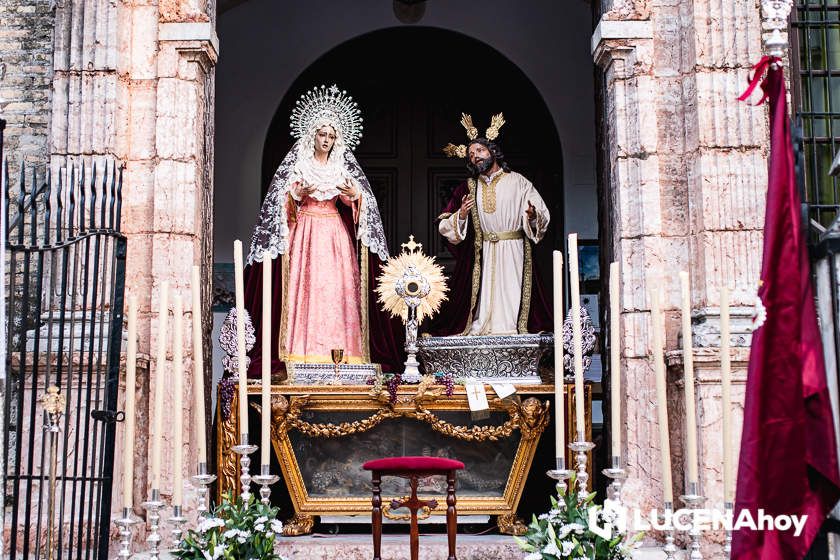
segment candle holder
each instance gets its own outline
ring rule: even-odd
[[[123,508],[121,517],[115,520],[115,524],[119,527],[120,541],[120,550],[118,554],[118,558],[127,559],[131,557],[131,535],[132,537],[131,527],[139,522],[139,521],[131,516],[131,508]]]
[[[577,486],[579,491],[585,495],[587,491],[588,474],[586,469],[588,460],[587,453],[594,449],[595,444],[591,442],[585,441],[583,433],[578,432],[578,440],[569,444],[570,449],[576,453],[577,477]]]
[[[700,508],[705,501],[705,497],[699,495],[697,482],[688,483],[688,493],[680,497],[681,501],[689,508],[695,510]],[[689,560],[702,560],[702,555],[700,551],[700,532],[697,524],[692,521],[691,529],[689,530],[690,542],[690,551]]]
[[[178,548],[183,535],[182,525],[187,522],[187,518],[183,516],[182,510],[182,506],[178,505],[173,506],[173,515],[168,520],[172,525],[171,533],[172,541],[172,551]]]
[[[145,541],[149,544],[149,557],[155,560],[159,559],[159,548],[162,538],[159,532],[160,514],[160,510],[164,507],[164,503],[161,501],[159,489],[152,489],[149,500],[142,504],[143,508],[147,510],[147,516],[150,526],[150,532]]]
[[[249,455],[255,452],[258,448],[257,445],[248,445],[248,434],[244,432],[241,436],[241,443],[233,447],[232,450],[241,456],[240,460],[241,470],[240,478],[241,486],[241,496],[244,503],[246,503],[251,499],[250,486],[252,478],[250,474],[250,459]]]
[[[724,547],[725,558],[729,559],[731,555],[732,539],[732,532],[731,528],[726,530],[726,533]],[[731,502],[726,502],[724,506],[725,517],[731,520],[734,512],[734,504]],[[731,523],[729,526],[731,527]]]
[[[279,476],[270,474],[270,465],[261,465],[260,474],[253,477],[253,481],[261,486],[260,491],[261,502],[267,506],[271,504],[269,499],[271,491],[269,486],[275,483],[279,480]]]
[[[627,477],[627,473],[621,466],[621,456],[612,456],[612,464],[611,468],[605,469],[601,472],[613,481],[608,486],[607,494],[609,499],[620,502],[620,494],[623,482]]]
[[[675,555],[677,551],[677,548],[675,544],[675,539],[673,525],[673,515],[674,511],[672,502],[665,502],[664,507],[664,514],[659,517],[660,521],[663,526],[666,521],[670,521],[671,528],[665,530],[665,544],[663,548],[666,560],[675,560]]]
[[[558,495],[566,493],[568,486],[566,482],[574,473],[574,471],[565,468],[565,457],[556,457],[556,468],[547,471],[546,475],[551,478],[557,480],[556,487]]]
[[[191,481],[197,486],[197,510],[199,517],[207,513],[208,509],[207,499],[208,493],[208,487],[216,480],[216,476],[208,473],[207,462],[199,462],[197,469],[197,474],[191,477]]]

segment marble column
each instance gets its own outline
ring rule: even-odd
[[[750,65],[761,57],[761,20],[756,2],[699,0],[692,3],[614,1],[593,34],[593,56],[604,73],[605,166],[609,173],[609,198],[602,202],[610,207],[613,257],[620,262],[622,278],[621,349],[625,409],[626,456],[630,475],[626,495],[630,504],[644,508],[662,505],[656,432],[655,409],[650,351],[648,287],[653,280],[662,286],[669,368],[669,398],[674,495],[683,493],[683,448],[682,356],[679,350],[679,270],[690,270],[692,285],[693,333],[702,489],[712,507],[722,506],[720,415],[719,296],[723,284],[732,289],[733,401],[735,416],[734,450],[738,448],[751,315],[760,263],[768,138],[765,110],[736,102]],[[710,555],[719,550],[723,535],[706,534],[702,546]]]

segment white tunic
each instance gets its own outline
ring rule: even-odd
[[[493,242],[491,234],[514,235],[509,232],[519,232],[535,243],[539,242],[545,234],[550,218],[550,214],[543,200],[530,181],[515,172],[508,172],[501,177],[494,189],[489,187],[494,177],[481,177],[477,180],[476,197],[476,206],[483,235],[479,300],[469,331],[470,335],[503,334],[516,334],[521,302],[525,251],[524,247],[525,239],[500,239]],[[472,213],[462,221],[457,211],[449,217],[440,221],[439,232],[455,245],[466,238],[468,222],[472,219]],[[535,209],[537,217],[529,222],[526,214],[529,202]],[[495,211],[488,212],[486,206],[492,207],[492,193],[495,189]]]

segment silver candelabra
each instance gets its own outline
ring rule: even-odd
[[[160,510],[164,507],[164,503],[161,501],[159,489],[152,489],[148,501],[144,502],[143,506],[147,511],[147,516],[150,526],[150,532],[145,541],[149,544],[149,556],[154,560],[159,558],[159,549],[162,538],[159,532],[160,516]]]
[[[197,469],[197,474],[191,477],[192,482],[197,486],[197,511],[200,517],[201,516],[208,512],[207,498],[209,485],[213,483],[216,479],[216,476],[208,473],[207,464],[206,462],[199,462]]]
[[[251,460],[249,456],[259,448],[255,445],[248,444],[248,433],[241,433],[241,444],[231,448],[234,452],[240,455],[240,460],[241,472],[240,476],[241,488],[241,496],[244,503],[247,503],[251,496],[250,487],[252,478],[250,474],[250,464]]]
[[[177,549],[181,541],[183,535],[183,531],[182,527],[185,522],[186,524],[187,519],[183,514],[181,505],[175,505],[173,508],[173,514],[168,520],[172,525],[171,533],[172,543],[172,550]]]
[[[588,453],[595,447],[594,443],[586,441],[583,432],[578,432],[577,441],[570,443],[569,448],[576,453],[577,479],[578,490],[584,494],[587,494],[588,471],[587,473]]]
[[[120,550],[118,554],[118,558],[127,560],[131,555],[131,527],[139,522],[138,520],[132,517],[130,508],[124,507],[122,510],[122,516],[115,520],[115,524],[119,527],[120,533]]]
[[[270,505],[270,495],[271,491],[269,486],[275,483],[279,480],[279,476],[270,474],[270,465],[261,465],[259,475],[253,477],[253,481],[261,486],[259,493],[260,492],[261,503],[267,506]]]
[[[663,550],[665,554],[666,560],[674,560],[677,549],[675,542],[675,538],[673,526],[673,502],[665,502],[664,507],[664,521],[669,521],[671,525],[671,529],[665,529],[665,543]]]
[[[621,457],[618,455],[612,455],[612,466],[609,468],[602,471],[604,475],[611,479],[612,481],[608,487],[608,498],[615,501],[620,501],[620,494],[623,483],[627,477],[627,473],[622,467]]]
[[[701,508],[706,498],[699,494],[697,482],[690,482],[688,485],[688,492],[684,495],[680,497],[681,501],[689,508],[693,510]],[[693,520],[689,531],[690,543],[690,560],[702,560],[702,555],[700,551],[700,532],[696,522]]]
[[[566,469],[565,461],[565,457],[556,457],[556,468],[546,472],[547,476],[557,481],[556,488],[559,495],[564,495],[568,489],[568,485],[566,481],[574,474],[574,471]]]

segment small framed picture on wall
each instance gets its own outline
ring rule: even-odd
[[[228,312],[235,304],[235,290],[234,267],[233,263],[213,263],[212,290],[212,312]]]
[[[581,294],[598,294],[600,291],[600,248],[598,240],[578,240],[578,247],[580,283]]]

